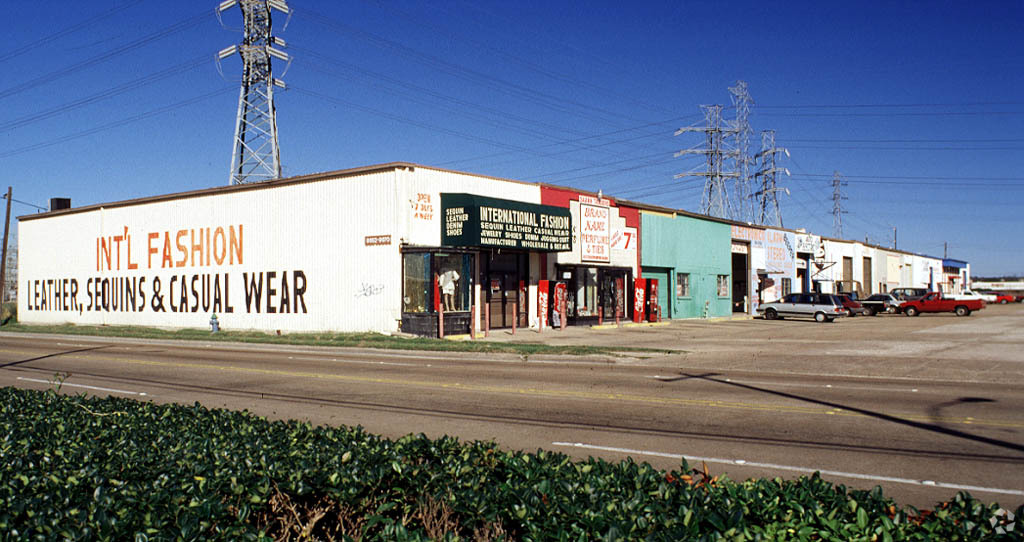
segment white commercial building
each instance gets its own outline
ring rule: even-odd
[[[541,186],[402,163],[394,163],[252,184],[229,186],[56,211],[20,217],[19,285],[18,314],[22,322],[135,325],[169,327],[204,327],[215,313],[222,328],[294,331],[402,331],[431,335],[437,332],[439,310],[450,333],[468,333],[471,319],[479,330],[484,307],[500,294],[496,310],[504,309],[506,284],[487,289],[496,276],[506,277],[518,300],[520,325],[527,325],[527,296],[537,300],[538,255],[574,251],[570,209],[541,205]]]

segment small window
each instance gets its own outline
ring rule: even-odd
[[[676,290],[676,297],[690,297],[690,273],[677,273]]]
[[[717,275],[717,288],[719,297],[729,297],[729,275]]]
[[[792,278],[782,278],[782,293],[784,296],[792,293]]]

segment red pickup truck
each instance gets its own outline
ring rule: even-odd
[[[939,292],[931,292],[919,299],[906,301],[901,303],[900,307],[904,314],[908,316],[916,316],[921,313],[930,312],[953,312],[959,316],[966,316],[970,315],[972,311],[979,310],[985,307],[985,301],[976,299],[958,299],[946,298]]]

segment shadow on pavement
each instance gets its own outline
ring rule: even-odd
[[[853,412],[876,419],[959,438],[969,440],[1020,452],[1024,452],[1024,445],[972,434],[942,426],[937,423],[931,423],[917,422],[878,412],[860,408],[780,391],[714,378],[715,375],[680,373],[681,377],[674,377],[670,379],[658,379],[665,382],[670,382],[688,379],[699,379],[758,392],[848,411]],[[982,398],[961,398],[958,400],[941,404],[928,410],[933,413],[945,405],[967,403],[994,402],[990,399]]]

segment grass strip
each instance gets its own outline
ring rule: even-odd
[[[540,343],[516,343],[444,340],[431,338],[394,336],[371,332],[355,333],[290,333],[278,335],[257,331],[222,331],[217,333],[196,329],[183,329],[171,330],[139,326],[100,326],[67,324],[53,325],[31,325],[12,323],[3,326],[0,330],[13,332],[176,340],[278,344],[310,346],[350,347],[403,350],[466,352],[481,353],[509,353],[527,356],[542,354],[555,355],[604,355],[621,358],[625,353],[648,354],[669,354],[682,352],[678,350],[623,346],[610,347],[586,345],[551,345]]]

